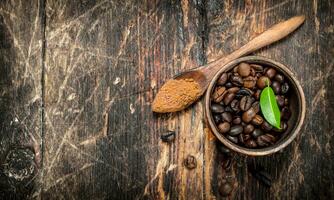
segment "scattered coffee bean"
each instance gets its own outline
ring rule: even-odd
[[[274,78],[274,77],[276,74],[276,70],[273,68],[268,68],[270,69],[266,70],[265,75],[266,76],[270,78],[270,79]]]
[[[260,65],[255,64],[251,64],[249,65],[253,68],[252,69],[256,70],[254,71],[257,72],[262,73],[263,71],[263,67]]]
[[[231,87],[233,88],[229,88],[227,91],[230,93],[236,93],[241,89],[238,87]]]
[[[254,130],[255,129],[253,125],[251,124],[247,124],[244,128],[244,133],[247,134],[251,134]]]
[[[256,142],[252,139],[250,139],[245,142],[245,146],[251,148],[256,148],[257,146]]]
[[[239,138],[239,143],[244,144],[246,144],[244,143],[252,137],[250,135],[240,134],[239,133],[238,140]]]
[[[224,97],[223,101],[225,105],[231,104],[229,103],[234,99],[235,95],[235,93],[229,93]]]
[[[216,104],[212,104],[211,107],[211,111],[214,113],[223,113],[224,111],[224,107],[222,105]]]
[[[219,188],[219,192],[221,196],[225,197],[229,196],[233,189],[233,187],[231,183],[227,182],[224,183],[223,182]]]
[[[226,88],[224,87],[217,87],[212,95],[212,97],[214,101],[214,102],[218,103],[222,101],[224,97],[227,93]]]
[[[235,113],[238,113],[240,110],[239,105],[239,101],[236,99],[232,100],[232,101],[230,106]]]
[[[243,132],[243,127],[240,125],[236,125],[232,126],[228,134],[232,136],[236,136]]]
[[[281,92],[282,94],[286,94],[289,90],[289,84],[286,82],[282,84],[281,87]]]
[[[248,63],[240,63],[238,67],[237,66],[237,70],[240,76],[245,77],[249,76],[251,67],[250,66]]]
[[[223,73],[217,81],[217,84],[223,86],[227,81],[228,77],[226,73]]]
[[[256,129],[251,133],[252,137],[256,138],[260,136],[261,135],[263,135],[263,131],[260,129]]]
[[[232,166],[232,157],[231,156],[227,156],[225,160],[222,164],[222,167],[226,170],[230,170]]]
[[[266,76],[261,76],[257,81],[257,87],[261,89],[265,88],[267,86],[267,82],[270,84],[271,83],[269,78]]]
[[[197,164],[196,158],[194,156],[190,155],[189,155],[184,159],[184,163],[183,161],[185,167],[189,169],[193,169],[196,168]]]
[[[260,109],[260,105],[259,101],[255,101],[252,105],[252,109],[253,108],[255,113],[259,113]]]
[[[240,99],[241,98],[244,96],[249,96],[253,95],[254,92],[251,90],[247,88],[241,88],[236,94],[236,98]]]
[[[254,77],[250,76],[249,76],[243,79],[243,81],[244,84],[242,85],[246,88],[254,88],[256,84],[256,79]]]
[[[276,74],[274,78],[274,80],[278,81],[279,83],[283,83],[284,81],[284,77],[280,74]]]
[[[253,97],[249,96],[245,96],[241,98],[240,103],[240,109],[243,111],[245,111],[249,109],[252,105],[255,100]]]
[[[257,126],[261,125],[263,123],[264,119],[259,115],[255,115],[255,116],[252,120],[252,122],[251,120],[252,124],[256,125]]]
[[[242,86],[243,84],[243,78],[242,80],[241,76],[237,75],[233,75],[230,79],[230,80],[232,83],[233,84],[237,86]]]
[[[273,126],[272,128],[272,124],[271,126],[267,121],[264,121],[261,125],[261,127],[263,130],[268,132],[268,131],[272,130]]]
[[[262,146],[267,146],[271,145],[275,143],[276,139],[273,135],[269,134],[265,134],[263,135],[259,135],[261,136],[257,137],[256,141],[258,145],[264,147]]]
[[[169,131],[167,132],[162,134],[160,137],[163,142],[171,142],[175,140],[175,132],[173,131]]]
[[[247,110],[247,111],[242,114],[242,120],[247,123],[248,123],[255,117],[256,113],[253,107],[251,107],[251,108]]]
[[[219,124],[217,123],[221,122],[222,118],[221,115],[217,114],[212,116],[214,117],[213,118],[216,124]]]
[[[254,95],[255,99],[258,100],[260,99],[261,90],[257,90]]]
[[[284,120],[289,120],[291,116],[291,112],[289,108],[288,107],[284,107],[281,112],[281,119]]]
[[[232,120],[232,114],[229,112],[224,112],[224,114],[223,112],[221,116],[223,121],[230,123]]]
[[[235,137],[229,135],[226,135],[225,137],[232,142],[236,144],[238,143],[238,139],[239,138]]]
[[[271,86],[273,90],[276,95],[280,93],[281,87],[280,83],[276,81],[273,81]]]
[[[224,123],[220,123],[218,126],[218,130],[221,132],[219,133],[226,133],[230,131],[230,124],[227,122],[222,122]]]
[[[241,123],[241,118],[238,116],[234,118],[232,122],[233,124],[238,125]]]
[[[226,147],[226,146],[219,142],[217,145],[219,151],[224,154],[228,154],[232,151]]]
[[[279,107],[283,107],[285,104],[285,100],[283,96],[279,95],[277,95],[276,98],[277,102]]]

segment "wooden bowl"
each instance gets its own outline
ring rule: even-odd
[[[217,73],[212,80],[209,85],[205,98],[205,114],[208,120],[209,125],[216,137],[227,147],[234,151],[244,154],[252,156],[259,156],[268,155],[279,151],[284,148],[292,142],[294,138],[298,135],[300,131],[305,118],[306,108],[305,98],[304,93],[301,86],[299,82],[293,73],[284,65],[280,63],[264,57],[256,56],[247,56],[235,60],[222,67]],[[260,64],[271,67],[275,68],[278,72],[282,73],[290,84],[289,100],[290,108],[292,113],[291,117],[288,122],[288,129],[283,134],[281,138],[275,144],[265,148],[254,149],[243,147],[231,142],[222,135],[218,130],[214,122],[210,108],[211,102],[211,96],[217,80],[221,74],[230,70],[241,62],[245,62],[249,63]]]

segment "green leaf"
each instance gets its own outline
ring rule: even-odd
[[[280,112],[275,96],[274,92],[270,86],[269,85],[261,92],[260,101],[260,105],[262,113],[267,122],[269,123],[273,126],[280,129]]]

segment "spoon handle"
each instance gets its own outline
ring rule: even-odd
[[[253,52],[261,48],[271,44],[285,37],[298,28],[305,20],[305,15],[296,16],[289,19],[285,21],[279,23],[273,26],[269,29],[265,31],[251,40],[243,46],[229,55],[224,57],[222,57],[217,60],[213,62],[209,63],[203,71],[206,71],[206,75],[209,81],[213,77],[216,72],[223,66],[233,60]]]

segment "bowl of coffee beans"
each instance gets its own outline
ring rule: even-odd
[[[302,88],[300,84],[292,72],[283,64],[267,58],[256,56],[248,56],[237,59],[222,67],[210,83],[205,98],[205,112],[210,127],[217,138],[227,147],[234,151],[248,155],[259,156],[275,153],[290,144],[300,131],[305,117],[306,109],[305,97]]]

